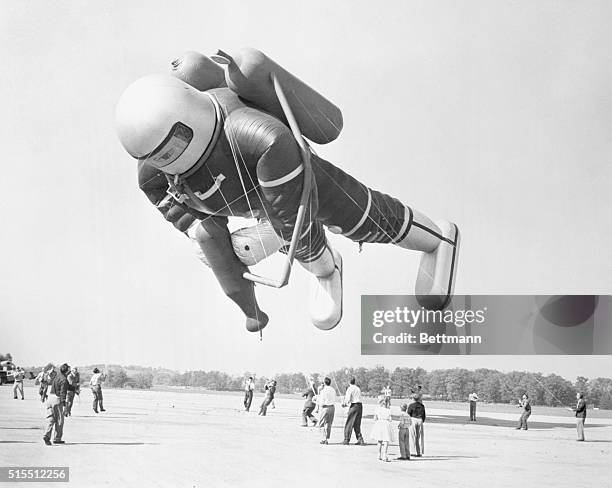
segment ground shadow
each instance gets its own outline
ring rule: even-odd
[[[328,442],[328,445],[338,445],[359,447],[370,446],[377,446],[377,443],[371,443],[355,444],[355,442],[350,442],[350,444],[345,444],[342,442]]]
[[[447,461],[455,459],[478,459],[478,456],[455,456],[451,455],[447,456],[442,455],[440,456],[430,456],[416,457],[415,455],[411,455],[411,461]]]
[[[584,441],[581,442],[594,443],[612,443],[612,440],[586,440]]]
[[[0,427],[0,429],[7,430],[45,430],[41,427]]]
[[[476,422],[471,422],[467,419],[449,415],[438,415],[427,419],[427,423],[436,424],[469,424],[508,428],[512,427],[516,428],[519,420],[510,420],[486,417],[479,417]],[[569,428],[575,428],[575,423],[551,423],[545,422],[529,421],[528,425],[530,429],[551,429],[556,427]]]
[[[518,424],[518,416],[516,420],[510,420],[480,416],[476,422],[471,422],[465,417],[449,415],[436,415],[426,419],[426,424],[474,425],[488,426],[508,428],[516,428]],[[543,430],[557,428],[576,428],[575,422],[559,423],[548,422],[528,421],[529,428],[535,430]],[[585,425],[585,429],[600,427],[606,427],[606,425],[600,424],[593,424],[591,425]],[[373,419],[374,415],[364,415],[363,418]],[[399,421],[399,417],[394,419]]]
[[[37,443],[33,441],[28,441],[12,440],[0,440],[0,444],[8,444],[27,443]]]
[[[126,416],[112,415],[72,415],[69,417],[80,418],[90,418],[109,419],[111,420],[116,419],[129,419],[131,418]]]
[[[159,445],[158,443],[136,442],[66,442],[65,445],[105,445],[126,446],[149,445]]]

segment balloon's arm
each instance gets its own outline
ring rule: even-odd
[[[247,318],[261,320],[261,311],[258,306],[254,291],[253,283],[244,279],[243,274],[247,273],[248,269],[239,259],[235,253],[232,245],[230,232],[227,227],[228,218],[224,217],[212,216],[201,222],[198,231],[197,241],[225,294],[239,306]]]
[[[244,273],[244,278],[267,286],[279,288],[283,287],[288,283],[293,263],[297,249],[297,245],[300,240],[310,197],[312,186],[312,175],[310,151],[303,137],[292,110],[288,102],[282,87],[276,76],[272,74],[271,79],[278,99],[289,124],[291,131],[300,151],[303,167],[303,181],[299,204],[288,251],[279,277],[275,279],[256,275],[249,272]]]
[[[150,201],[159,211],[163,215],[164,219],[173,224],[177,230],[184,232],[190,227],[197,218],[201,219],[207,217],[207,215],[191,208],[181,201],[182,197],[174,193],[165,174],[144,161],[139,161],[138,166],[138,182],[140,188]]]

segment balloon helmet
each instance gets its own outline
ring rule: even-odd
[[[118,136],[123,146],[132,157],[149,162],[153,166],[170,175],[184,174],[192,168],[213,148],[221,126],[218,105],[211,96],[170,75],[155,74],[143,77],[131,84],[123,93],[116,107],[116,128]]]

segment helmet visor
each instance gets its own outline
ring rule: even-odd
[[[188,146],[193,137],[193,129],[180,122],[175,123],[166,137],[151,153],[144,157],[138,159],[148,162],[154,167],[162,169],[166,166],[172,163],[181,156]]]

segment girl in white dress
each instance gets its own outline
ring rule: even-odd
[[[371,434],[371,438],[377,441],[379,449],[379,460],[389,461],[387,452],[389,443],[393,438],[392,424],[390,405],[387,409],[385,396],[379,396],[379,405],[376,410],[374,416],[375,422]]]

